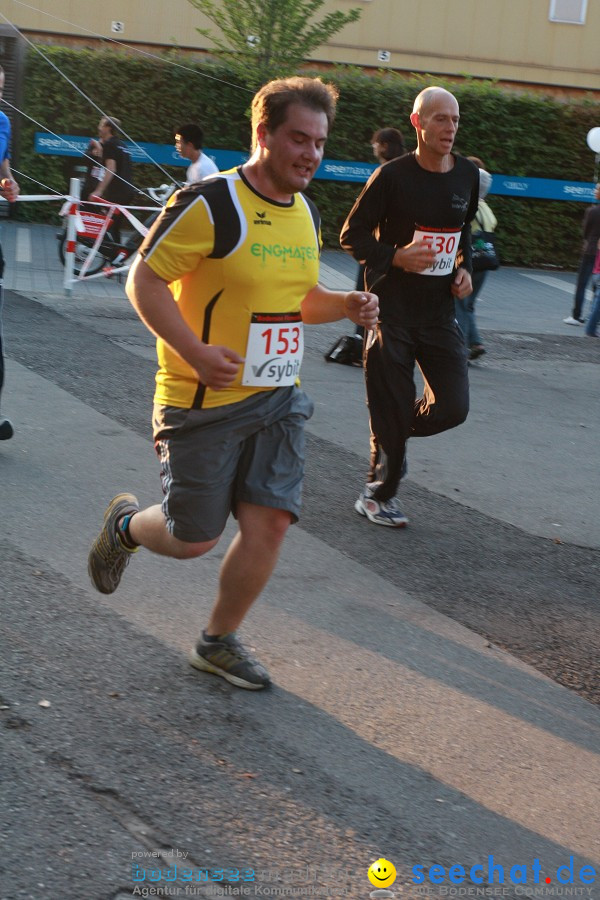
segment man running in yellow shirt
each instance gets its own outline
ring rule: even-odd
[[[313,203],[303,195],[321,161],[335,111],[337,90],[317,79],[296,77],[268,83],[256,94],[252,106],[253,153],[247,164],[176,194],[149,233],[130,272],[127,289],[132,305],[157,339],[158,367],[154,414],[154,435],[160,462],[164,502],[141,511],[133,494],[120,494],[112,500],[105,514],[103,529],[91,548],[88,569],[98,591],[113,593],[133,553],[141,546],[164,556],[186,559],[204,555],[216,545],[232,512],[239,527],[222,563],[217,598],[208,622],[189,658],[192,666],[219,675],[239,687],[258,690],[271,684],[264,666],[251,657],[235,633],[274,570],[288,526],[299,519],[304,457],[304,424],[312,413],[312,402],[298,386],[304,326],[347,318],[367,328],[375,327],[378,314],[377,296],[363,291],[337,292],[319,286],[320,220]]]

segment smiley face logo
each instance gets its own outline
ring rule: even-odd
[[[386,859],[380,858],[371,864],[368,870],[368,876],[369,880],[375,887],[382,888],[390,886],[396,880],[396,870],[393,864]]]

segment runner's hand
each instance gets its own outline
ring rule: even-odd
[[[436,258],[436,252],[431,246],[431,244],[422,240],[412,242],[406,246],[397,248],[393,258],[392,265],[409,272],[420,273],[432,266]]]
[[[11,178],[5,177],[0,181],[0,191],[6,200],[11,203],[15,202],[19,194],[19,186],[15,180]]]
[[[451,291],[454,296],[459,299],[463,299],[471,294],[473,290],[471,277],[467,270],[461,267],[457,270],[457,274],[451,286]]]
[[[347,317],[356,324],[371,329],[375,327],[377,323],[379,314],[379,304],[377,295],[368,292],[352,291],[347,294],[344,300],[344,307]]]
[[[198,373],[201,382],[214,390],[220,390],[230,385],[237,377],[240,365],[245,361],[236,352],[225,346],[204,345],[198,355],[198,359],[194,367]]]

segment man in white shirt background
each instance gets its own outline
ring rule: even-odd
[[[203,130],[199,125],[191,123],[180,126],[175,133],[175,148],[184,159],[189,159],[191,163],[187,170],[186,177],[186,184],[191,184],[200,181],[207,176],[219,172],[218,167],[206,154],[202,153]]]

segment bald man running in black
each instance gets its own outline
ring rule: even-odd
[[[433,435],[463,423],[468,413],[469,399],[467,361],[464,341],[455,319],[454,297],[463,298],[471,293],[471,261],[470,222],[477,212],[479,173],[475,164],[451,152],[459,122],[459,106],[454,96],[440,87],[428,87],[417,96],[410,119],[417,135],[418,149],[382,166],[373,173],[351,211],[341,233],[341,246],[366,266],[366,283],[380,298],[380,322],[366,349],[365,369],[371,432],[371,462],[367,484],[355,504],[355,510],[376,524],[402,528],[408,522],[395,496],[405,471],[406,442],[409,437]],[[424,378],[424,395],[417,400],[414,379],[415,362]]]

